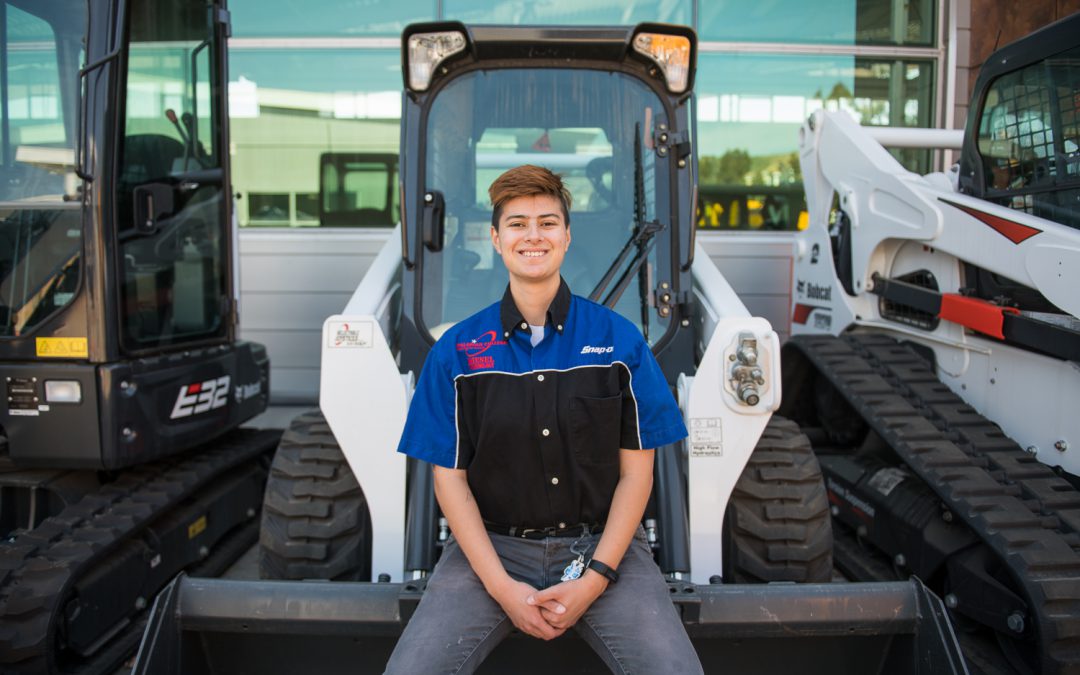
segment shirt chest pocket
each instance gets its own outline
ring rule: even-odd
[[[609,464],[618,463],[621,424],[622,396],[616,395],[609,397],[574,397],[570,398],[569,417],[570,447],[578,461],[584,465]]]

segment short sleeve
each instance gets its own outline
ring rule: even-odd
[[[624,395],[624,408],[621,446],[627,449],[652,449],[679,441],[688,435],[681,413],[660,367],[644,339],[639,339],[633,357],[627,365],[629,376]]]
[[[459,436],[457,432],[457,407],[455,382],[437,347],[430,352],[423,367],[409,407],[406,421],[398,448],[399,452],[430,463],[449,468],[460,468]]]

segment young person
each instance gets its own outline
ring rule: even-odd
[[[571,294],[559,271],[570,244],[570,194],[559,177],[545,168],[527,165],[504,172],[488,189],[493,205],[491,240],[510,274],[504,299],[450,328],[428,354],[411,405],[398,451],[433,464],[436,497],[452,532],[420,603],[387,664],[387,673],[471,673],[513,628],[547,641],[574,627],[614,673],[699,673],[703,672],[640,526],[652,485],[654,448],[683,439],[687,431],[662,373],[637,327],[613,311]]]

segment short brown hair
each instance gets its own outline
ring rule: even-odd
[[[488,192],[493,205],[492,226],[497,229],[503,206],[510,200],[521,197],[545,195],[557,198],[561,203],[565,224],[569,226],[569,212],[572,202],[571,194],[564,184],[561,177],[544,167],[526,164],[509,169],[498,177],[490,186]]]

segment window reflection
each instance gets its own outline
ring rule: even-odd
[[[764,2],[748,3],[731,0],[701,0],[698,5],[698,31],[701,39],[734,42],[820,43],[835,44],[877,44],[932,45],[936,2],[932,0],[822,0],[813,3],[802,0],[769,0]]]
[[[798,126],[816,109],[845,110],[864,125],[932,127],[932,63],[889,61],[841,56],[803,56],[756,54],[704,54],[699,57],[697,96],[699,164],[699,226],[709,229],[793,230],[805,227],[802,180],[797,151]],[[910,170],[929,171],[929,152],[908,149],[897,156]]]
[[[433,0],[322,0],[316,3],[299,2],[295,0],[230,0],[229,9],[232,15],[233,35],[240,38],[318,36],[336,37],[351,36],[378,36],[397,37],[408,23],[434,20],[436,7]]]
[[[690,25],[692,18],[691,6],[694,0],[626,0],[616,3],[600,3],[577,0],[453,0],[442,0],[442,17],[470,23],[501,24],[630,25],[645,21],[684,24]],[[703,0],[698,0],[703,4],[709,4]]]
[[[328,0],[313,12],[287,0],[234,0],[230,3],[237,40],[230,52],[233,177],[241,195],[285,195],[269,207],[260,199],[240,201],[238,211],[241,226],[393,226],[396,206],[381,215],[361,204],[341,211],[310,200],[326,188],[320,181],[319,158],[325,154],[353,161],[397,154],[401,94],[400,57],[397,50],[360,44],[352,48],[326,44],[323,48],[276,48],[272,37],[305,37],[311,45],[343,36],[397,36],[406,23],[432,19],[454,19],[468,23],[629,25],[643,20],[693,24],[705,45],[699,58],[697,87],[702,196],[701,224],[706,227],[746,229],[796,229],[803,206],[796,143],[798,125],[818,106],[849,111],[864,124],[933,127],[934,55],[929,49],[925,60],[897,60],[847,55],[802,56],[766,53],[716,53],[718,41],[827,45],[893,45],[934,47],[938,0],[767,0],[751,4],[722,0],[630,0],[618,4],[575,0],[364,0],[364,13],[356,10],[356,0]],[[909,168],[926,172],[931,167],[929,150],[892,151]]]
[[[233,49],[230,56],[230,107],[234,189],[242,195],[237,210],[241,226],[303,227],[316,226],[393,226],[397,208],[350,213],[319,208],[320,179],[329,176],[320,169],[323,156],[362,161],[366,156],[386,167],[385,156],[397,156],[401,102],[400,58],[397,50]]]

